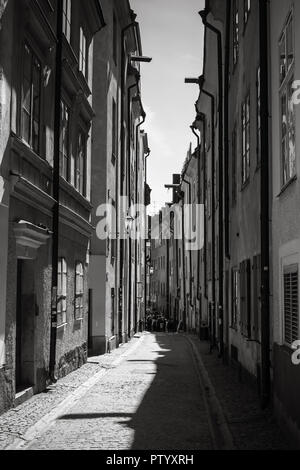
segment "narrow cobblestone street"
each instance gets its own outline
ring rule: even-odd
[[[207,342],[201,343],[197,338],[174,334],[156,334],[144,333],[134,338],[131,342],[108,355],[91,359],[86,366],[62,380],[53,388],[5,414],[0,419],[2,449],[55,450],[170,450],[181,449],[190,450],[235,449],[287,449],[288,445],[278,428],[270,412],[261,412],[254,392],[238,381],[233,370],[223,365],[214,354],[208,354]]]

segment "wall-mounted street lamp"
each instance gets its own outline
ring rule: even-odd
[[[152,59],[151,57],[144,56],[140,56],[130,55],[130,61],[136,62],[140,62],[149,63],[153,60]]]

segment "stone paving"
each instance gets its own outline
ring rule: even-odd
[[[139,338],[133,338],[131,342],[123,345],[112,353],[90,358],[87,364],[60,380],[55,385],[51,386],[44,392],[34,396],[29,400],[17,407],[8,411],[0,416],[0,450],[4,449],[13,443],[15,439],[24,436],[28,429],[35,424],[55,407],[57,406],[82,384],[99,372],[104,369],[109,370],[113,361],[119,358],[130,348],[139,341]]]
[[[100,449],[107,450],[174,450],[178,449],[193,450],[210,450],[214,448],[214,437],[211,433],[211,418],[199,379],[191,346],[185,335],[145,333],[108,355],[90,359],[88,364],[63,379],[44,393],[37,395],[17,408],[0,416],[0,450],[9,447],[17,437],[21,437],[45,416],[101,371],[106,370],[105,374],[76,401],[72,402],[66,412],[61,413],[54,422],[33,440],[25,444],[24,449],[39,450],[75,449],[79,450]],[[289,448],[289,443],[275,422],[271,410],[261,411],[256,389],[240,381],[238,371],[224,364],[215,351],[210,355],[208,344],[190,336],[200,355],[222,409],[236,449],[241,450],[277,450]]]
[[[184,337],[161,334],[154,335],[146,334],[140,347],[116,368],[111,370],[78,402],[64,415],[60,416],[52,427],[28,447],[31,450],[91,449],[106,450],[172,450],[176,449],[195,450],[212,449],[212,440],[210,434],[207,415],[192,355],[190,346]]]
[[[289,442],[286,436],[279,427],[275,419],[271,408],[262,412],[258,396],[258,392],[255,387],[245,380],[241,379],[238,370],[233,367],[228,365],[224,365],[223,360],[218,357],[217,351],[209,352],[209,343],[200,341],[197,337],[193,337],[193,342],[197,347],[201,355],[202,361],[206,369],[224,413],[229,429],[232,435],[235,447],[239,450],[289,450],[290,446]]]

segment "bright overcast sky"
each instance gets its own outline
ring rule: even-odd
[[[143,54],[152,57],[153,61],[149,64],[142,65],[142,98],[147,117],[144,128],[148,135],[151,154],[148,160],[148,182],[152,189],[152,203],[156,205],[152,209],[158,210],[167,202],[171,201],[171,192],[164,189],[164,184],[172,184],[172,173],[180,173],[190,144],[196,145],[196,140],[189,127],[195,119],[195,103],[199,94],[199,88],[195,85],[184,85],[184,77],[199,77],[202,72],[203,48],[203,28],[201,19],[198,13],[204,6],[204,0],[131,0],[131,6],[137,14],[137,20],[140,24],[143,50]]]

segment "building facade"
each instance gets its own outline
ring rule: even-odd
[[[145,161],[149,153],[147,137],[142,127],[146,117],[141,101],[139,62],[134,58],[142,55],[142,50],[139,26],[128,1],[108,1],[103,1],[103,9],[107,27],[96,37],[94,57],[94,74],[93,78],[95,102],[98,112],[94,121],[93,134],[92,173],[92,225],[97,228],[93,235],[91,247],[91,266],[89,278],[90,306],[90,350],[92,354],[104,353],[130,338],[136,331],[145,311],[145,238],[146,214],[144,209],[145,195]]]
[[[84,8],[81,3],[68,1],[31,1],[7,1],[2,18],[0,62],[2,68],[1,97],[5,114],[1,127],[1,177],[4,182],[1,206],[1,228],[5,247],[1,264],[1,289],[6,290],[1,300],[1,399],[1,411],[34,393],[44,390],[49,380],[50,342],[54,348],[54,366],[56,378],[62,377],[84,363],[87,358],[88,304],[87,274],[89,259],[89,244],[92,231],[91,220],[91,145],[90,134],[93,115],[92,100],[93,37],[105,25],[99,1],[91,1]],[[56,287],[53,283],[53,259],[58,259]],[[54,221],[55,206],[59,208],[58,226]],[[55,336],[50,341],[51,327],[55,327]],[[50,322],[53,306],[56,314]],[[60,189],[55,197],[55,184]],[[55,238],[57,245],[57,253],[53,247]]]

